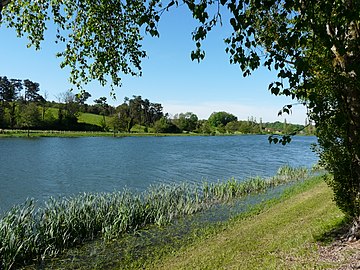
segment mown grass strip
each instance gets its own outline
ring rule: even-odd
[[[244,216],[232,221],[221,231],[200,240],[191,246],[160,260],[156,263],[148,266],[149,269],[324,269],[338,266],[324,262],[319,259],[317,250],[318,244],[316,240],[343,222],[343,215],[332,201],[332,193],[325,183],[315,179],[300,188],[305,191],[298,193],[293,191],[285,195],[285,199],[281,199],[281,203],[267,203],[265,207],[261,206]]]

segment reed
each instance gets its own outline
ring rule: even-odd
[[[264,192],[269,188],[305,178],[308,170],[302,168],[296,169],[286,166],[279,169],[274,177],[267,179],[263,179],[259,177],[253,178],[246,181],[239,181],[233,178],[225,182],[211,183],[205,183],[201,186],[195,186],[187,184],[175,185],[163,185],[151,187],[146,192],[134,194],[127,190],[111,193],[82,194],[67,198],[58,199],[52,198],[41,208],[36,208],[34,200],[28,200],[24,204],[14,207],[0,219],[0,269],[11,269],[40,261],[46,258],[55,256],[65,249],[99,237],[108,240],[120,236],[126,232],[132,232],[151,224],[164,225],[176,218],[192,214],[205,209],[215,204],[246,196],[255,193]]]

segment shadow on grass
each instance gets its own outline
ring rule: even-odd
[[[324,233],[319,235],[315,235],[314,238],[319,244],[325,245],[329,245],[335,242],[346,239],[347,236],[351,227],[351,223],[349,219],[345,218],[343,218],[343,219],[336,223],[334,226]]]

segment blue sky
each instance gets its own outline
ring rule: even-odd
[[[102,88],[96,81],[85,87],[91,94],[90,103],[101,96],[107,96],[111,105],[119,105],[125,96],[139,95],[153,102],[161,103],[164,107],[164,111],[173,114],[190,111],[197,114],[200,119],[207,119],[213,111],[226,111],[235,115],[242,121],[252,116],[258,120],[262,118],[263,122],[274,121],[284,121],[283,117],[276,116],[283,105],[295,102],[285,97],[275,97],[268,92],[268,84],[275,79],[274,74],[263,68],[254,72],[252,76],[243,78],[239,67],[229,64],[229,57],[225,52],[225,45],[223,41],[232,31],[224,20],[223,26],[210,33],[203,46],[206,51],[205,60],[200,63],[190,61],[190,53],[196,47],[190,36],[196,25],[186,9],[181,7],[163,15],[159,23],[160,38],[145,37],[143,44],[148,56],[143,62],[143,77],[137,78],[127,76],[123,78],[123,86],[116,90],[117,100],[111,100],[109,87]],[[58,95],[72,87],[68,82],[69,69],[60,69],[59,64],[62,61],[54,56],[61,49],[55,45],[53,36],[49,34],[40,51],[25,47],[28,41],[24,38],[17,38],[14,30],[1,26],[0,31],[0,76],[6,76],[10,78],[29,79],[39,83],[42,95],[46,90],[49,100],[57,100]],[[295,106],[292,114],[286,116],[287,122],[304,124],[306,116],[306,109],[302,106]]]

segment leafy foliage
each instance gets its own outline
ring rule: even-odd
[[[147,128],[163,117],[163,108],[161,104],[157,103],[152,103],[147,99],[143,100],[141,96],[136,96],[134,95],[132,99],[126,97],[123,103],[116,108],[116,112],[113,116],[112,124],[115,130],[130,132],[132,128],[135,124],[143,125]]]
[[[22,0],[12,1],[1,0],[1,4],[8,2],[3,9],[3,18],[2,23],[9,27],[14,28],[19,36],[27,36],[29,40],[29,45],[39,49],[47,28],[47,23],[51,20],[56,26],[56,32],[55,41],[64,44],[64,51],[57,53],[62,59],[61,67],[69,66],[71,70],[70,82],[81,89],[83,83],[87,83],[92,79],[96,79],[104,86],[110,77],[112,87],[121,85],[121,79],[119,74],[141,75],[141,60],[147,54],[142,50],[140,28],[144,22],[143,18],[148,7],[144,1],[137,0],[128,2],[118,1],[102,1],[98,2],[84,0],[76,1],[47,1],[43,0],[39,1]]]
[[[44,101],[44,99],[38,92],[40,91],[40,87],[39,83],[33,82],[27,79],[25,80],[24,81],[25,93],[24,98],[26,102],[40,102]]]
[[[28,129],[33,128],[35,128],[41,121],[41,115],[38,106],[34,103],[24,104],[21,112],[21,122],[22,126]]]
[[[225,126],[230,122],[237,121],[237,117],[229,113],[225,112],[215,112],[211,114],[208,120],[210,125],[214,127]]]
[[[164,116],[163,117],[156,121],[154,125],[155,132],[158,133],[179,133],[180,131],[176,125],[172,123],[170,119],[167,118],[169,117]]]
[[[173,121],[175,125],[179,128],[179,130],[190,132],[194,131],[197,127],[198,119],[197,115],[191,112],[188,112],[184,113],[180,113],[179,115],[175,115]]]

